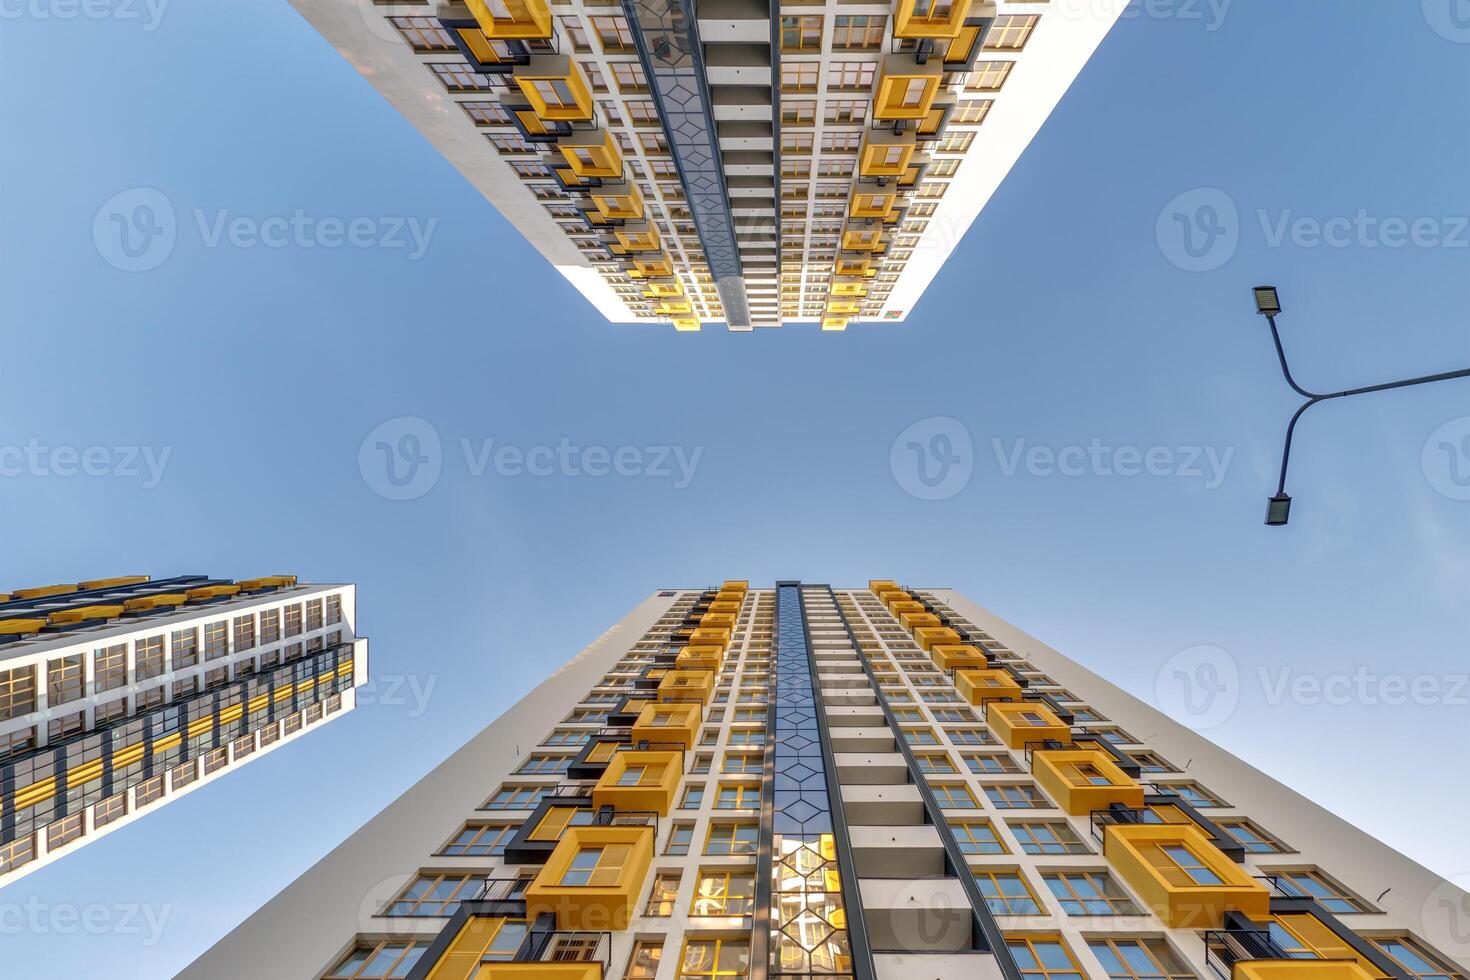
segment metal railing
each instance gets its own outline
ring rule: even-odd
[[[516,878],[486,878],[469,900],[490,902],[495,901],[512,901],[522,899],[525,889],[533,879],[518,877]]]
[[[1224,980],[1231,980],[1234,965],[1239,962],[1253,960],[1269,960],[1290,958],[1270,937],[1269,931],[1265,929],[1226,929],[1205,931],[1206,963]]]
[[[611,932],[601,932],[552,930],[530,932],[522,948],[519,960],[526,962],[595,962],[600,963],[604,977],[609,972],[611,957]]]
[[[1100,843],[1105,843],[1106,827],[1114,825],[1127,825],[1148,823],[1148,811],[1144,809],[1121,807],[1112,807],[1108,809],[1092,811],[1090,816],[1091,836]]]

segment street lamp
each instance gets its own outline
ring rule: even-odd
[[[1269,526],[1285,526],[1288,522],[1292,498],[1284,492],[1293,436],[1296,424],[1306,410],[1321,401],[1447,380],[1470,377],[1470,368],[1449,372],[1322,394],[1311,392],[1298,385],[1290,371],[1274,318],[1282,312],[1277,287],[1268,285],[1254,287],[1253,291],[1257,312],[1267,318],[1283,375],[1288,385],[1307,400],[1295,412],[1287,427],[1277,492],[1269,499],[1265,524]]]

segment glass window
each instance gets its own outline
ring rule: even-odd
[[[721,868],[701,871],[697,883],[691,906],[691,914],[697,916],[743,916],[752,914],[754,907],[754,870],[735,868]]]
[[[1156,938],[1132,939],[1118,939],[1101,938],[1089,940],[1088,945],[1113,980],[1192,980],[1196,976],[1182,961],[1165,940]]]
[[[1450,964],[1447,959],[1431,949],[1421,941],[1407,933],[1387,936],[1367,936],[1366,940],[1401,966],[1410,976],[1427,980],[1465,980],[1465,973]]]
[[[1042,877],[1066,914],[1075,916],[1092,915],[1138,915],[1140,911],[1108,874],[1100,871],[1049,872]]]
[[[1026,882],[1019,872],[1012,870],[974,870],[973,876],[991,912],[1004,915],[1027,915],[1040,914],[1042,910]]]
[[[746,939],[692,939],[686,941],[680,958],[678,980],[714,980],[718,978],[747,976],[749,966],[749,945]]]
[[[1052,855],[1090,853],[1088,848],[1066,821],[1022,821],[1009,824],[1024,853]]]
[[[386,909],[383,914],[393,916],[451,916],[458,908],[460,900],[471,897],[479,888],[484,877],[465,873],[439,874],[431,873],[420,873]]]
[[[676,904],[682,875],[680,871],[661,871],[656,874],[644,912],[645,915],[663,917],[672,915]]]
[[[1029,980],[1083,980],[1084,976],[1067,946],[1057,937],[1008,937],[1007,945],[1023,977]]]
[[[993,826],[986,820],[951,821],[950,826],[963,854],[998,854],[1007,853],[1007,849],[1000,840]]]
[[[710,825],[703,850],[706,855],[755,855],[758,841],[758,826],[752,822],[715,822]]]
[[[466,823],[453,839],[446,843],[438,853],[445,855],[460,856],[486,856],[503,854],[505,843],[514,835],[518,825],[483,823]]]
[[[420,940],[385,940],[377,943],[361,942],[345,957],[323,975],[323,980],[365,980],[369,978],[405,978],[430,945],[430,940]]]

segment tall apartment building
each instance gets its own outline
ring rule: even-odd
[[[1358,980],[1380,977],[1466,980],[1466,945],[1441,915],[1468,898],[1429,872],[950,590],[913,590],[885,581],[854,591],[794,582],[658,592],[185,970],[182,977],[455,980],[1076,980],[1091,978],[1266,980]]]
[[[299,583],[294,575],[234,581],[193,574],[157,580],[138,575],[0,592],[0,885],[6,884],[308,732],[355,705],[355,687],[367,679],[367,639],[356,635],[354,586]]]
[[[1127,4],[1062,0],[471,0],[464,3],[292,0],[296,8],[610,321],[668,321],[681,331],[722,319],[735,331],[804,320],[839,331],[855,320],[903,320]],[[484,280],[493,283],[498,267],[487,253]]]

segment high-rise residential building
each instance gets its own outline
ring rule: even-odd
[[[786,0],[467,0],[463,3],[292,0],[294,5],[609,321],[664,321],[683,331],[720,319],[737,331],[801,320],[839,331],[853,321],[903,320],[1127,4],[1110,0]],[[502,274],[488,246],[480,288]]]
[[[1076,980],[1083,977],[1149,980],[1365,980],[1380,977],[1466,980],[1465,893],[957,594],[878,581],[860,590],[784,581],[760,590],[732,580],[717,589],[658,591],[183,972],[187,980],[250,978],[474,980]]]
[[[354,586],[298,583],[296,576],[281,575],[237,581],[192,574],[161,579],[135,575],[32,588],[0,594],[0,884],[8,883],[223,775],[355,706],[355,688],[367,679],[367,638],[356,636]]]

